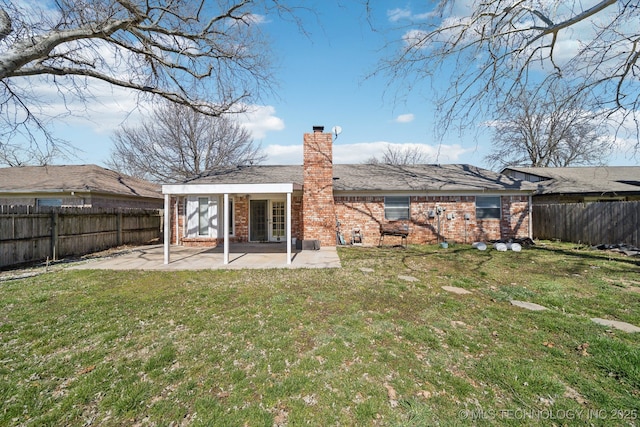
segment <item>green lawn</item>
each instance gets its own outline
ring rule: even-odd
[[[343,269],[161,272],[61,271],[0,283],[0,425],[214,425],[218,426],[333,425],[638,425],[640,409],[640,333],[632,334],[602,327],[589,320],[597,316],[640,325],[640,260],[546,241],[522,252],[477,251],[467,246],[411,246],[407,249],[339,248]],[[547,306],[547,311],[533,312],[510,305],[512,298]],[[458,295],[441,290],[444,285],[466,288],[472,294]],[[410,282],[397,276],[410,276],[419,280]]]

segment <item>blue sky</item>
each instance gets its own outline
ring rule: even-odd
[[[265,97],[244,122],[267,155],[267,164],[301,164],[303,133],[310,132],[313,125],[324,125],[326,132],[338,124],[343,130],[334,143],[334,163],[360,163],[382,152],[388,144],[397,145],[418,144],[432,163],[467,163],[488,168],[483,159],[490,149],[489,133],[484,135],[452,133],[437,141],[434,135],[435,118],[432,101],[428,96],[427,82],[404,98],[396,99],[394,89],[384,77],[367,78],[385,52],[386,43],[402,38],[402,32],[373,31],[361,2],[345,0],[312,0],[307,3],[315,9],[315,14],[302,14],[306,35],[301,33],[295,24],[267,17],[263,23],[265,33],[272,39],[277,83],[275,94]],[[61,120],[54,128],[56,135],[67,140],[81,151],[65,163],[92,163],[103,165],[110,153],[112,132],[122,123],[135,124],[141,117],[135,106],[135,99],[118,88],[104,88],[90,110]],[[392,16],[415,15],[427,12],[428,1],[410,1],[376,0],[370,18],[376,29],[390,28]],[[622,154],[611,158],[610,165],[636,164],[628,155]]]

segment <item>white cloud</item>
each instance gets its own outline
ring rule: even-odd
[[[417,20],[419,21],[428,19],[436,15],[432,12],[428,12],[416,14],[410,9],[406,9],[396,8],[387,11],[387,16],[390,22],[397,22],[401,20]]]
[[[269,22],[266,17],[265,15],[259,14],[248,14],[244,15],[242,20],[244,23],[251,24],[258,24],[256,25],[263,24]]]
[[[395,9],[389,10],[387,11],[387,15],[389,19],[389,21],[394,22],[396,22],[402,19],[406,19],[410,18],[412,14],[410,10],[408,9],[403,9],[397,8]]]
[[[276,112],[274,106],[265,106],[255,105],[253,106],[249,106],[247,112],[240,115],[239,121],[246,129],[250,131],[254,139],[259,140],[265,138],[267,132],[274,131],[279,131],[285,129],[284,121],[275,115]]]
[[[396,117],[395,122],[400,123],[408,123],[412,122],[415,118],[415,115],[411,113],[407,114],[402,114]]]
[[[263,152],[268,156],[264,164],[279,165],[300,165],[303,161],[303,145],[280,145],[274,144],[263,148]]]
[[[423,153],[430,163],[456,163],[461,155],[469,151],[457,144],[451,145],[434,145],[411,143],[393,143],[385,141],[378,141],[376,142],[360,143],[340,145],[334,146],[333,158],[335,163],[362,163],[374,156],[380,158],[387,149],[398,150],[416,149]]]
[[[365,162],[374,156],[379,158],[388,147],[395,149],[412,149],[417,147],[420,151],[424,152],[429,161],[433,163],[454,163],[458,162],[460,157],[471,150],[463,147],[457,144],[449,145],[438,145],[434,146],[425,144],[405,143],[407,144],[393,143],[382,141],[372,142],[345,144],[338,143],[333,146],[333,159],[335,164],[359,164]],[[268,156],[265,164],[277,165],[290,164],[302,164],[303,158],[303,149],[302,145],[269,145],[263,149]]]
[[[73,89],[64,91],[65,87],[57,87],[47,79],[31,78],[20,83],[21,87],[25,89],[27,97],[38,101],[29,107],[35,111],[39,118],[50,122],[54,125],[77,126],[85,126],[100,134],[110,133],[119,127],[125,121],[137,120],[141,113],[151,108],[152,104],[150,100],[139,99],[138,92],[110,85],[104,82],[93,80],[87,87],[78,89],[85,92],[81,95],[76,94]]]

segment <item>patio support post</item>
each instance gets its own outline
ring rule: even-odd
[[[224,193],[223,204],[223,212],[224,224],[223,228],[224,238],[224,249],[223,264],[227,265],[229,262],[229,202],[229,193]]]
[[[176,245],[180,245],[180,240],[179,229],[180,231],[179,222],[179,197],[176,197],[175,200],[175,207],[174,207],[176,215],[175,216],[175,225],[174,223],[175,231],[175,235]]]
[[[170,260],[170,244],[171,236],[170,225],[171,221],[170,216],[171,216],[170,207],[170,194],[165,194],[164,205],[164,213],[163,217],[164,223],[164,233],[163,237],[164,241],[164,264],[169,264]]]
[[[286,211],[286,225],[287,255],[287,265],[291,265],[291,253],[292,237],[291,228],[292,224],[291,215],[291,198],[292,194],[289,192],[287,192]]]

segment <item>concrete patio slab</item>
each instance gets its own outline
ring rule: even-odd
[[[230,246],[229,264],[223,264],[223,251],[222,247],[214,248],[191,248],[180,246],[170,246],[170,264],[163,264],[163,245],[156,245],[139,247],[125,253],[104,258],[93,259],[75,264],[68,269],[100,269],[123,270],[191,270],[214,269],[253,269],[276,268],[340,268],[341,264],[335,247],[324,247],[319,250],[309,250],[292,252],[292,260],[290,265],[286,263],[286,247],[282,244],[236,244]]]

